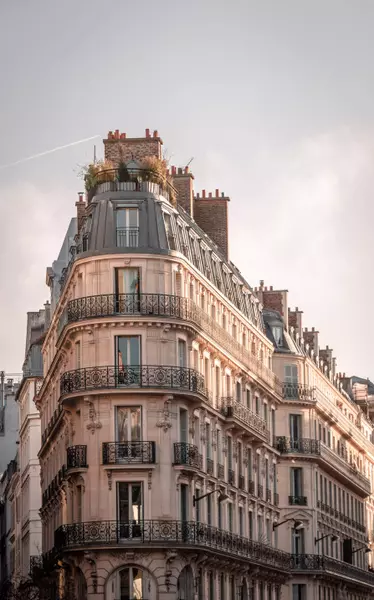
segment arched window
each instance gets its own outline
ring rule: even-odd
[[[139,600],[146,598],[149,600],[150,596],[150,583],[149,576],[139,568],[134,566],[122,568],[113,574],[108,581],[106,593],[106,600]]]
[[[178,578],[178,600],[192,600],[194,596],[194,583],[192,571],[191,567],[189,566],[184,567],[180,574]]]

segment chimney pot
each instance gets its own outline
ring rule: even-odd
[[[78,198],[79,202],[83,202],[83,194],[84,196],[83,192],[79,192],[78,194]]]
[[[206,190],[202,190],[202,198],[205,198],[206,196]]]
[[[145,134],[146,138],[149,138],[150,136],[150,129],[148,128],[145,129]]]
[[[172,166],[171,168],[173,176],[174,175],[176,174],[176,166]]]
[[[221,194],[222,199],[223,198],[225,197],[225,193],[223,191]]]
[[[158,130],[154,130],[153,135],[154,138],[158,138]]]
[[[270,286],[270,291],[273,291],[273,286]]]
[[[219,197],[219,189],[216,189],[215,193],[216,197]]]
[[[265,291],[268,291],[267,285],[265,288]]]
[[[260,289],[263,288],[264,284],[264,280],[260,280]]]
[[[209,194],[209,198],[212,198],[212,194],[211,191]]]
[[[118,129],[116,129],[115,132],[115,139],[119,139],[119,133],[120,133]]]
[[[110,131],[108,133],[108,139],[112,139],[113,137],[113,133],[114,132]]]
[[[183,170],[180,166],[178,169],[178,174],[181,175],[183,174]]]
[[[297,313],[299,309],[296,305],[295,311],[296,310]]]
[[[198,192],[196,196],[197,198],[198,200],[200,198],[200,194]]]
[[[189,166],[186,166],[185,169],[184,173],[185,171],[185,174],[187,174],[189,173]]]
[[[126,139],[126,133],[124,132],[120,134],[120,139]]]

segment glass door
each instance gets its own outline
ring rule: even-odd
[[[141,458],[142,452],[141,436],[142,438],[141,411],[141,407],[117,407],[116,416],[116,457],[116,462],[121,461],[128,463],[133,461],[138,463]]]
[[[118,247],[138,247],[139,243],[139,212],[137,208],[132,208],[121,208],[116,211],[116,222],[117,244]]]
[[[302,430],[301,415],[290,414],[290,441],[291,449],[297,451],[299,450],[300,441],[302,436]]]
[[[124,268],[122,269],[116,269],[116,293],[115,312],[122,314],[135,314],[140,312],[140,270],[137,268]]]
[[[119,537],[122,539],[132,538],[141,536],[141,523],[143,519],[142,483],[133,483],[119,482],[117,485],[117,510],[119,533]]]
[[[116,339],[116,369],[118,385],[122,385],[128,387],[141,385],[141,353],[140,336],[118,336]]]

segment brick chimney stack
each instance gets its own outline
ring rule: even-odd
[[[308,330],[306,327],[303,332],[303,336],[305,344],[309,344],[310,349],[314,349],[314,356],[319,355],[319,349],[318,340],[319,332],[315,330],[315,329],[313,326],[311,330]]]
[[[177,203],[194,219],[193,185],[194,177],[192,173],[190,173],[188,165],[184,169],[172,166],[171,169],[172,184],[177,193]]]
[[[120,133],[119,130],[109,131],[107,139],[103,139],[104,147],[104,153],[105,159],[113,162],[114,166],[118,166],[122,162],[128,162],[132,160],[140,160],[147,156],[155,156],[160,159],[162,158],[162,147],[163,143],[156,129],[151,136],[150,129],[145,129],[145,137],[141,138],[128,138],[126,133]]]
[[[216,189],[214,195],[210,192],[208,196],[204,189],[201,195],[197,194],[194,199],[193,206],[193,216],[196,222],[217,245],[228,259],[228,204],[230,200],[225,194]]]
[[[77,210],[77,233],[79,234],[83,224],[83,220],[86,212],[86,204],[84,200],[84,195],[81,191],[78,194],[78,200],[75,205]]]
[[[264,286],[264,282],[262,279],[260,282],[260,287],[254,290],[260,302],[261,302],[265,309],[274,310],[280,313],[283,319],[285,325],[288,330],[288,290],[274,290],[273,286],[267,287]]]
[[[301,334],[302,332],[302,319],[303,311],[299,310],[298,306],[297,308],[296,306],[295,310],[288,309],[288,324],[289,328],[293,327],[297,333]]]

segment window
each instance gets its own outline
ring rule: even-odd
[[[181,367],[186,367],[187,365],[187,350],[186,341],[181,339],[178,339],[178,366]]]
[[[188,411],[185,409],[181,408],[179,414],[179,425],[180,433],[179,431],[180,442],[184,442],[187,443],[188,441]]]
[[[244,535],[244,531],[243,516],[243,509],[240,505],[239,510],[239,516],[238,514],[239,520],[239,535],[242,536]]]
[[[255,399],[255,409],[256,415],[260,415],[260,400],[258,396],[256,396]]]
[[[252,511],[249,511],[248,514],[248,535],[249,539],[253,539],[253,515]]]
[[[185,484],[181,484],[180,489],[180,510],[181,520],[186,522],[187,520],[188,522],[188,488],[189,486]]]
[[[77,506],[76,515],[76,522],[81,524],[82,520],[82,501],[83,499],[82,488],[81,484],[76,487],[76,508]]]
[[[212,496],[207,496],[206,501],[207,499],[207,524],[210,525],[212,524]]]
[[[126,302],[125,307],[127,312],[131,311],[132,306],[130,301],[133,299],[138,303],[140,288],[140,270],[137,268],[130,268],[116,269],[116,291],[117,295],[126,295],[126,298],[122,300]],[[134,309],[138,310],[138,305],[136,304]],[[117,301],[121,302],[121,296]]]
[[[297,530],[293,528],[291,531],[292,541],[292,554],[297,554],[295,555],[304,554],[304,531],[303,529]]]
[[[306,600],[306,584],[292,584],[292,600]]]
[[[246,407],[249,409],[251,409],[251,393],[249,389],[246,389]]]
[[[238,382],[236,382],[236,400],[237,402],[241,402],[241,384],[238,380]]]
[[[81,345],[80,341],[77,341],[75,344],[75,365],[76,369],[80,369],[81,367]]]
[[[225,576],[222,572],[220,575],[220,600],[226,600],[225,587]]]
[[[141,441],[141,407],[117,407],[116,416],[116,433],[117,431],[116,441],[121,443]]]
[[[117,247],[139,247],[139,213],[138,208],[121,208],[116,210],[116,227]]]
[[[222,445],[221,430],[219,429],[217,429],[217,460],[219,464],[222,464]]]
[[[279,347],[282,346],[283,338],[283,332],[282,327],[278,326],[271,327],[272,334],[276,345],[277,346]]]
[[[143,598],[147,595],[148,586],[150,582],[146,580],[146,575],[138,567],[126,567],[115,573],[110,579],[108,583],[107,593],[107,597],[112,597],[121,600],[137,600]]]
[[[297,441],[302,437],[301,416],[302,415],[298,415],[292,414],[291,413],[289,423],[290,421],[290,434],[291,442],[296,441]]]
[[[228,530],[229,532],[233,532],[233,507],[232,503],[230,503],[226,506],[228,506]]]
[[[171,218],[170,214],[169,214],[165,212],[163,214],[164,218],[165,228],[168,245],[169,249],[175,250],[176,248],[176,241],[175,236],[172,229],[172,225]]]
[[[213,573],[211,571],[209,574],[209,600],[215,600],[214,579]]]
[[[298,398],[298,372],[297,365],[285,365],[284,370],[284,392],[285,398],[293,399]]]
[[[116,340],[116,368],[119,385],[132,386],[141,384],[141,373],[140,344],[141,336],[119,336],[115,338]]]
[[[120,526],[120,538],[137,537],[141,536],[140,522],[143,520],[142,483],[137,483],[117,482],[117,513]]]
[[[197,488],[195,490],[195,497],[197,501],[195,504],[195,518],[197,522],[200,522],[201,518],[200,511],[200,502],[198,501],[200,494],[200,490],[201,489]]]
[[[296,467],[290,469],[291,473],[291,496],[298,497],[302,496],[303,481],[302,480],[303,471],[302,468]]]

